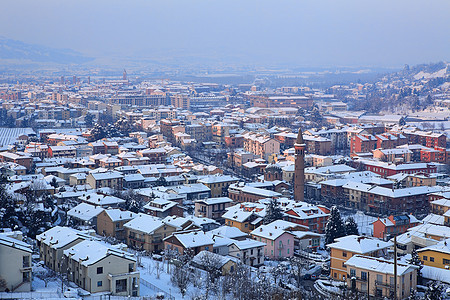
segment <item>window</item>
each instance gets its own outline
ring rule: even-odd
[[[350,276],[352,277],[356,277],[356,270],[354,269],[350,269]]]
[[[102,287],[102,281],[98,281],[97,283],[97,287]]]
[[[343,251],[342,254],[343,257],[347,257],[347,252]]]
[[[450,265],[450,259],[445,259],[444,257],[443,262],[443,264],[448,265]]]
[[[426,261],[428,260],[428,257],[427,256],[423,256],[423,260]]]
[[[434,262],[434,257],[430,257],[430,262]]]
[[[103,274],[103,267],[97,267],[97,274]]]
[[[375,280],[379,283],[382,283],[383,281],[383,275],[379,274],[377,274],[377,279]]]
[[[134,263],[130,263],[129,266],[129,272],[133,272],[134,268]]]
[[[271,246],[273,246],[273,239],[271,242]]]
[[[30,266],[30,256],[23,256],[23,268],[29,268]]]
[[[290,253],[290,249],[287,249],[287,254],[289,254]]]
[[[361,271],[361,279],[365,281],[367,280],[367,272],[365,272]]]
[[[119,293],[127,291],[127,279],[120,279],[122,280],[117,280],[116,283],[116,293]]]

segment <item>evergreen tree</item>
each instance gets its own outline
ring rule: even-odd
[[[94,139],[95,140],[99,140],[105,137],[105,132],[102,126],[99,125],[101,124],[96,123],[93,128],[92,127],[91,133]]]
[[[155,186],[167,186],[167,182],[165,178],[161,176],[161,177],[158,178],[155,182]]]
[[[430,282],[427,287],[428,287],[424,297],[425,300],[439,300],[443,299],[442,294],[443,287],[442,286],[439,282]]]
[[[328,244],[333,243],[336,238],[342,237],[346,235],[346,231],[343,220],[342,219],[340,215],[340,213],[337,207],[333,206],[331,209],[330,214],[325,230],[325,244]]]
[[[18,222],[16,210],[17,206],[14,200],[6,191],[3,183],[0,186],[0,228],[6,228],[15,229],[19,225]]]
[[[421,269],[423,268],[422,261],[421,261],[419,256],[416,250],[417,249],[413,249],[411,255],[411,260],[410,258],[407,262],[412,265],[418,266],[419,268],[417,272],[418,279],[418,283],[421,283]]]
[[[346,235],[359,235],[358,226],[355,221],[353,217],[348,217],[345,222],[345,225]]]
[[[88,113],[85,116],[84,121],[85,119],[86,126],[91,127],[93,125],[93,121],[94,117],[92,114]]]
[[[283,213],[280,207],[279,206],[278,201],[275,199],[271,199],[270,203],[268,204],[266,214],[263,221],[264,224],[268,224],[274,222],[272,221],[281,220],[283,217]]]

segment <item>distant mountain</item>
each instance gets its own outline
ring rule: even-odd
[[[0,36],[0,59],[5,60],[24,60],[39,63],[75,64],[79,64],[91,61],[93,60],[93,58],[87,57],[75,51],[67,49],[59,49],[42,46],[40,45],[30,44],[20,41],[10,39]]]

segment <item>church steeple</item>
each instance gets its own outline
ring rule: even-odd
[[[294,145],[295,149],[295,162],[294,185],[294,200],[299,201],[304,201],[304,163],[305,149],[306,145],[305,145],[303,137],[301,127],[299,129],[296,141]]]

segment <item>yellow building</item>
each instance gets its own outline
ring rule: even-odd
[[[262,219],[252,212],[239,209],[230,209],[222,216],[225,221],[225,225],[237,228],[243,232],[248,233],[252,231],[262,223]]]
[[[387,242],[374,238],[363,236],[351,235],[335,239],[335,242],[327,245],[331,250],[330,264],[331,274],[330,276],[334,279],[339,280],[347,280],[347,266],[344,264],[352,257],[358,254],[377,258],[386,256],[388,249],[392,244],[391,242]]]
[[[385,297],[392,299],[396,289],[397,299],[405,299],[410,296],[411,290],[415,290],[417,285],[417,266],[406,264],[397,264],[397,283],[395,287],[394,272],[394,262],[366,256],[355,255],[346,262],[347,272],[347,286],[351,288],[378,298]]]
[[[450,268],[450,239],[446,239],[441,241],[435,245],[430,246],[417,250],[421,261],[422,261],[425,266],[428,266],[445,269]]]

